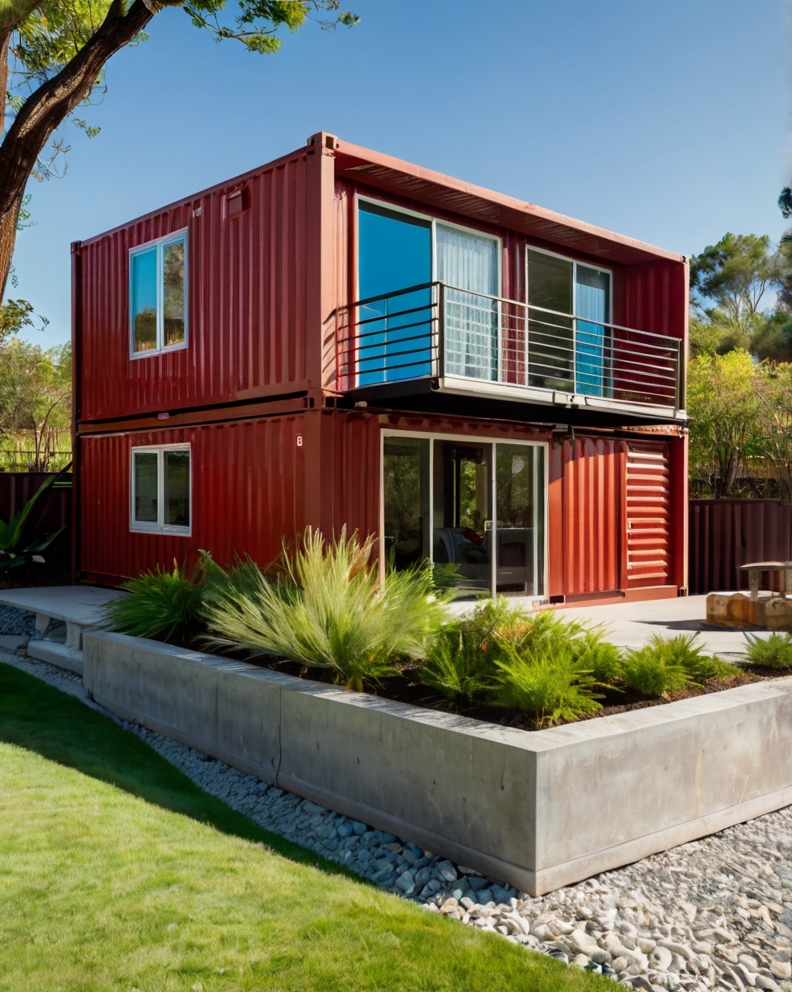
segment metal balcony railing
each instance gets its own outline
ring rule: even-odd
[[[340,391],[431,377],[458,386],[457,380],[470,380],[478,389],[486,383],[562,392],[634,404],[681,409],[683,388],[682,342],[677,339],[537,307],[516,301],[466,291],[437,281],[352,303],[336,312],[336,365]]]

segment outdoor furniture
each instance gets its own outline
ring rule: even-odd
[[[0,603],[36,614],[36,632],[27,645],[27,655],[81,675],[83,665],[82,636],[84,630],[99,625],[102,620],[102,607],[108,602],[128,595],[121,591],[88,586],[60,586],[17,589],[0,591]]]
[[[750,597],[753,601],[759,598],[759,587],[761,575],[765,572],[780,574],[780,592],[776,593],[771,591],[771,596],[775,595],[784,597],[792,592],[792,561],[767,561],[744,564],[739,568],[749,573],[749,583]]]

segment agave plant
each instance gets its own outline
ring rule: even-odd
[[[66,528],[62,527],[53,533],[30,535],[29,517],[38,500],[71,468],[71,462],[62,472],[49,477],[26,503],[19,513],[11,516],[6,520],[0,519],[0,572],[7,574],[10,570],[35,562],[44,563],[43,553]]]
[[[320,532],[308,528],[298,549],[290,554],[284,546],[281,572],[270,578],[249,561],[222,577],[212,574],[205,612],[209,632],[208,642],[214,646],[282,657],[308,666],[332,669],[337,683],[360,691],[366,681],[378,681],[397,672],[399,660],[423,657],[427,643],[446,619],[444,604],[434,595],[431,570],[425,568],[389,573],[382,584],[373,558],[374,538],[360,542],[356,533],[348,537],[344,528],[337,540],[326,542]]]

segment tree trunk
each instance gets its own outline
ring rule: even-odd
[[[111,56],[135,37],[154,15],[142,0],[135,0],[125,15],[122,0],[114,0],[103,23],[80,51],[58,74],[38,88],[23,104],[0,147],[0,301],[4,294],[12,258],[20,209],[27,182],[38,157],[53,133],[70,113],[88,96],[102,69]]]

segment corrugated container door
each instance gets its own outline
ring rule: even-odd
[[[626,513],[627,535],[627,589],[670,584],[671,570],[671,518],[669,450],[668,444],[649,443],[645,444],[630,442],[627,446]]]

